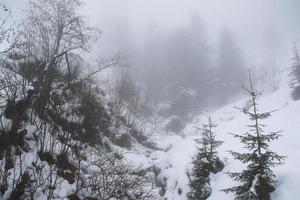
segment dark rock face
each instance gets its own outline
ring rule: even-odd
[[[66,180],[71,184],[75,182],[76,172],[77,168],[70,161],[67,154],[61,154],[57,156],[57,160],[56,164],[58,169],[58,175],[65,179]]]
[[[178,194],[181,195],[182,193],[182,189],[180,188],[178,188]]]
[[[39,157],[41,161],[45,161],[50,165],[56,164],[54,163],[56,162],[55,159],[51,153],[47,152],[43,152],[39,151],[38,154]]]
[[[132,144],[131,145],[132,140],[130,135],[128,134],[123,134],[118,138],[116,138],[115,143],[121,147],[130,148]]]

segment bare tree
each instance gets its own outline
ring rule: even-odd
[[[16,35],[14,29],[15,24],[12,19],[12,14],[10,9],[4,4],[0,3],[0,8],[1,12],[0,17],[0,55],[7,53],[12,50],[15,46],[16,44],[16,40],[14,40],[14,39]]]
[[[79,0],[37,0],[35,1],[30,1],[28,10],[26,12],[26,17],[23,26],[23,34],[26,53],[27,53],[34,58],[47,62],[58,62],[67,54],[72,54],[88,50],[93,39],[96,39],[95,29],[88,27],[85,18],[78,13],[81,3]]]
[[[89,171],[88,177],[86,177],[86,181],[81,188],[81,192],[88,191],[88,193],[92,194],[98,198],[105,200],[113,199],[128,200],[147,200],[156,199],[154,192],[155,187],[151,177],[149,174],[140,174],[135,172],[139,169],[130,168],[123,160],[119,160],[115,158],[114,154],[110,153],[104,153],[98,151],[94,160],[85,170]],[[90,155],[92,154],[90,151]]]

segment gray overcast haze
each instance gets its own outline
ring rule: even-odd
[[[126,44],[125,39],[131,37],[141,45],[150,36],[159,31],[167,31],[172,28],[183,26],[188,23],[190,16],[195,12],[199,14],[207,28],[209,35],[214,36],[219,34],[219,30],[225,27],[231,30],[242,46],[242,48],[252,58],[259,55],[262,42],[268,29],[276,32],[285,45],[290,44],[291,42],[300,40],[300,0],[294,0],[213,0],[121,0],[84,0],[84,13],[89,19],[92,25],[96,26],[102,30],[103,34],[96,49],[99,50],[99,45],[107,50],[111,48],[115,50]],[[19,19],[26,0],[4,0],[4,3],[8,5],[11,9],[15,19]],[[215,37],[209,37],[210,39]]]

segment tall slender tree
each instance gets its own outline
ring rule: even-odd
[[[240,85],[245,79],[247,76],[247,72],[244,66],[241,54],[237,44],[232,34],[229,30],[225,29],[221,34],[217,54],[217,63],[218,67],[217,76],[217,81],[218,79],[217,85],[219,85],[219,95],[220,99],[229,98],[233,96],[231,95],[236,95],[241,90]]]
[[[293,89],[292,93],[292,97],[296,100],[300,99],[300,57],[299,52],[297,48],[296,44],[294,44],[294,51],[293,61],[291,69],[291,73],[288,75],[292,77],[292,78],[289,85],[291,89]]]
[[[250,71],[249,72],[249,78],[250,88],[244,87],[250,99],[251,104],[250,108],[242,107],[244,108],[239,108],[245,115],[249,116],[252,123],[249,125],[250,129],[249,131],[242,135],[236,134],[232,134],[234,137],[239,139],[240,141],[249,152],[242,153],[234,151],[229,151],[235,159],[239,160],[247,165],[246,169],[241,172],[228,172],[228,174],[233,180],[241,183],[240,185],[222,190],[227,193],[231,192],[235,194],[235,200],[271,200],[270,193],[274,191],[276,186],[275,175],[272,169],[276,166],[283,164],[284,157],[271,150],[269,143],[274,140],[277,140],[280,136],[280,131],[268,133],[265,133],[263,129],[266,126],[260,121],[270,117],[273,111],[267,112],[259,112],[257,101],[259,94],[254,88],[252,83]]]
[[[219,158],[217,154],[217,148],[224,142],[216,140],[216,136],[212,129],[218,125],[212,121],[210,116],[207,124],[203,124],[202,128],[195,127],[201,130],[202,138],[195,140],[198,145],[198,151],[193,161],[192,178],[190,183],[191,191],[188,195],[188,198],[192,200],[206,200],[211,194],[210,177],[210,173],[216,173],[220,172],[224,168],[224,164]]]

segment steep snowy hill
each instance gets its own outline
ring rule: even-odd
[[[223,140],[224,144],[219,149],[219,155],[226,163],[225,169],[220,173],[211,176],[212,194],[209,199],[212,200],[233,200],[232,194],[226,194],[220,190],[236,185],[226,174],[227,171],[238,172],[245,168],[240,162],[233,159],[228,150],[243,152],[243,147],[238,140],[229,134],[228,132],[242,134],[248,130],[249,119],[235,107],[243,107],[247,102],[246,98],[209,113],[196,117],[193,122],[188,125],[180,136],[167,134],[165,135],[156,136],[155,141],[163,151],[154,151],[146,155],[142,154],[130,153],[126,154],[126,158],[131,161],[146,168],[154,165],[156,170],[156,181],[161,188],[161,193],[167,200],[184,200],[189,189],[188,183],[189,179],[188,175],[191,168],[191,161],[196,149],[194,139],[200,136],[196,129],[192,126],[199,126],[207,120],[207,116],[211,115],[218,124],[218,126],[215,131],[219,140]],[[266,128],[266,132],[283,130],[282,136],[278,141],[271,143],[271,149],[281,155],[287,156],[285,164],[274,169],[278,185],[276,191],[272,193],[272,199],[277,200],[300,200],[300,192],[299,188],[300,182],[300,161],[299,157],[300,147],[300,124],[299,120],[300,114],[300,101],[294,101],[290,96],[291,92],[285,80],[277,91],[268,94],[264,94],[258,98],[259,108],[261,112],[275,110],[270,119],[265,120]]]

